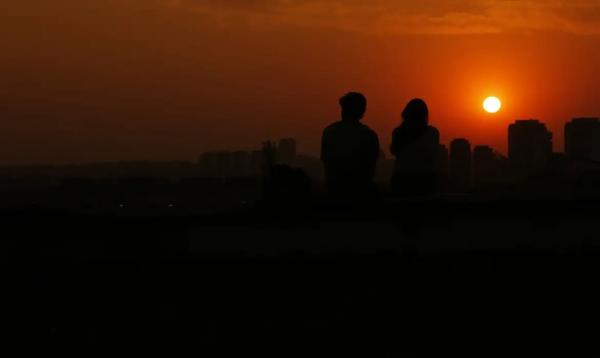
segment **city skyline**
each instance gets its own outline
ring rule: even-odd
[[[549,148],[551,153],[559,153],[569,155],[569,151],[584,152],[593,152],[595,157],[600,158],[600,142],[595,142],[594,138],[600,138],[600,117],[575,117],[565,122],[565,128],[562,132],[562,139],[547,128],[547,124],[543,121],[535,118],[517,119],[507,126],[507,133],[506,140],[508,144],[506,152],[502,152],[490,145],[485,143],[474,143],[468,138],[451,138],[446,142],[442,141],[441,145],[451,146],[452,142],[459,140],[466,140],[473,149],[478,147],[491,149],[495,153],[510,157],[510,141],[511,127],[518,124],[538,124],[548,131],[550,135],[549,141],[551,145]],[[203,153],[214,152],[233,152],[252,150],[247,148],[231,148],[229,149],[221,148],[207,151]],[[556,139],[560,139],[565,143],[569,143],[569,137],[571,137],[571,146],[567,145],[561,150],[557,150],[554,144]],[[294,152],[297,152],[297,143],[295,138],[290,137],[279,139],[280,142],[294,141]],[[383,150],[383,154],[385,158],[390,155],[387,150]],[[264,139],[263,143],[273,141],[270,139]],[[315,154],[313,153],[301,152],[304,154]]]
[[[320,158],[302,153],[295,138],[282,138],[256,145],[252,150],[227,150],[203,152],[193,161],[142,161],[102,162],[65,166],[48,166],[0,167],[5,205],[31,205],[49,207],[67,207],[78,210],[134,211],[139,210],[224,210],[247,207],[260,203],[262,199],[275,200],[299,193],[306,200],[319,200],[324,198],[327,175],[326,167]],[[432,169],[436,178],[435,191],[443,200],[453,200],[456,196],[476,200],[503,200],[507,198],[546,198],[556,200],[594,199],[600,196],[597,183],[600,170],[600,118],[574,118],[565,125],[565,140],[569,144],[564,154],[553,151],[551,145],[555,137],[543,122],[535,120],[516,120],[507,127],[509,154],[504,156],[489,145],[474,144],[467,138],[455,138],[448,144],[436,144]],[[373,183],[386,200],[393,200],[394,177],[398,159],[386,154],[382,150],[375,168]]]
[[[468,151],[473,154],[473,161],[477,151],[484,156],[492,155],[507,158],[511,158],[511,132],[515,125],[527,126],[538,125],[549,133],[548,154],[560,154],[572,159],[595,161],[600,162],[600,139],[600,123],[600,117],[576,117],[565,123],[565,128],[562,139],[568,144],[562,151],[557,151],[554,145],[557,136],[547,129],[546,123],[537,119],[517,119],[507,127],[507,137],[508,149],[504,153],[489,144],[473,142],[470,138],[453,138],[446,142],[439,143],[447,152],[456,141],[464,141],[469,147]],[[144,163],[161,162],[184,163],[202,162],[206,156],[225,155],[239,156],[245,155],[249,158],[257,156],[263,150],[255,145],[250,147],[224,148],[204,151],[191,160],[182,159],[168,160],[152,160],[144,159],[69,163],[63,165],[77,165],[123,163]],[[300,156],[320,160],[317,154],[302,150],[296,138],[290,137],[283,137],[277,140],[264,139],[259,143],[273,143],[276,151],[278,147],[284,148],[285,154],[281,154],[277,162],[288,165],[293,165],[293,158]],[[381,157],[387,159],[391,157],[385,147],[381,150]],[[25,164],[24,166],[52,166],[52,163],[36,163],[29,165]],[[526,131],[522,140],[528,146],[531,139]]]

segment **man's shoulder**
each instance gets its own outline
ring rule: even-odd
[[[367,134],[374,137],[378,138],[378,136],[376,132],[368,126],[362,123],[360,123],[361,130],[363,131]]]
[[[338,121],[333,123],[332,123],[326,127],[325,127],[324,131],[329,131],[334,130],[344,124],[342,123],[344,122]]]
[[[366,125],[360,122],[350,122],[338,121],[327,126],[324,130],[324,135],[335,135],[333,134],[356,136],[369,136],[374,138],[378,138],[376,132]]]

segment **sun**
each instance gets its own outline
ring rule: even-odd
[[[493,114],[499,112],[502,107],[502,104],[499,98],[492,96],[487,98],[486,98],[483,103],[483,107],[486,112]]]

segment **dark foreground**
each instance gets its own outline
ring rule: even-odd
[[[452,354],[484,356],[530,355],[593,356],[599,354],[600,297],[598,293],[600,265],[600,229],[597,202],[447,202],[423,203],[398,202],[355,212],[328,207],[293,213],[277,210],[195,217],[182,215],[152,217],[132,215],[82,216],[30,210],[3,214],[1,248],[3,291],[3,341],[20,349],[75,350],[83,355],[102,350],[126,347],[137,352],[153,351],[205,353],[209,356],[230,356],[234,353],[286,356],[440,356]]]

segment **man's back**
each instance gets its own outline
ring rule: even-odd
[[[380,151],[378,136],[373,130],[358,121],[341,121],[328,126],[324,131],[322,140],[321,157],[324,164],[327,181],[330,189],[351,190],[368,190],[371,185],[375,172],[376,164]]]

